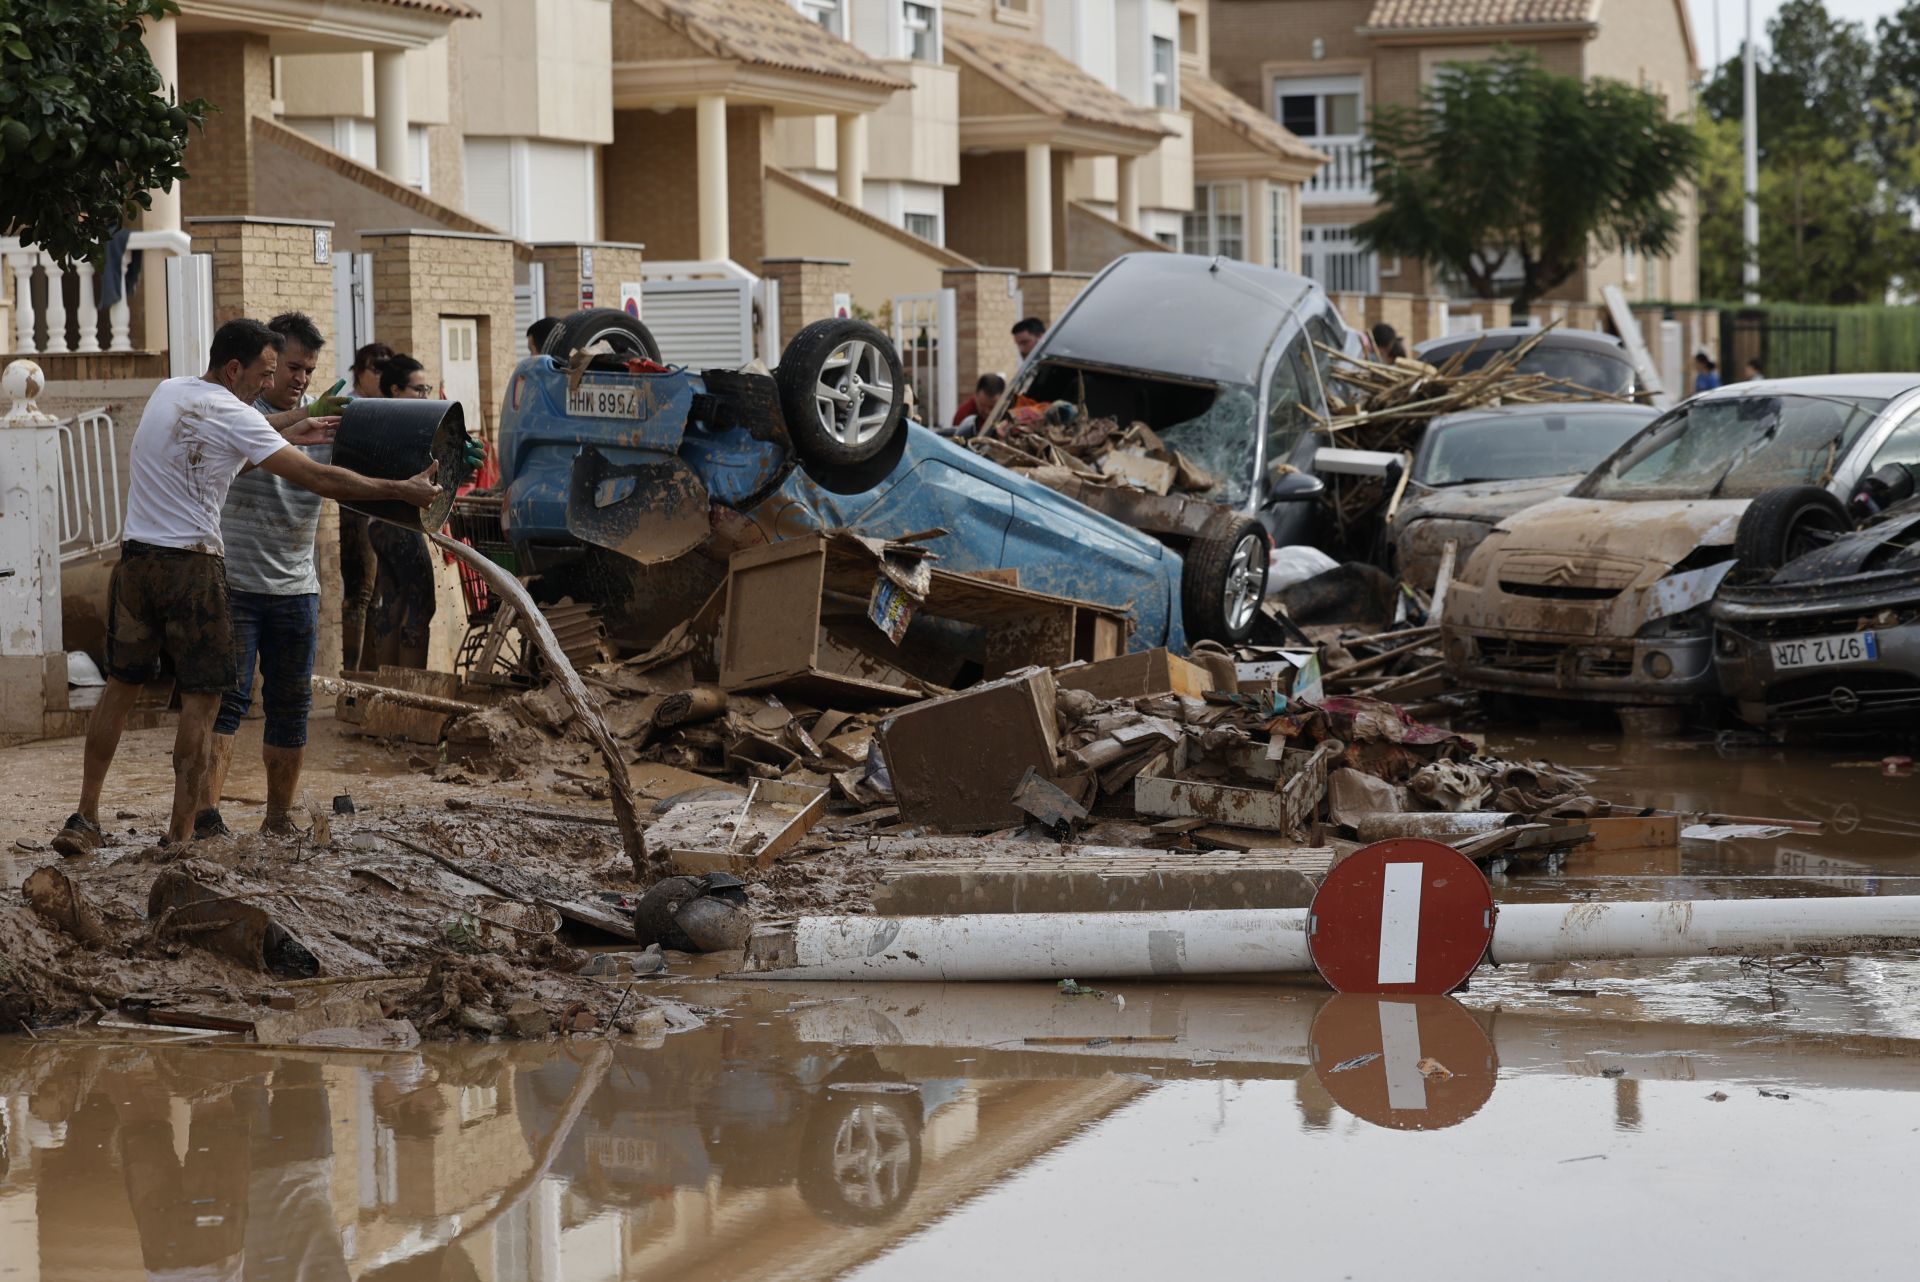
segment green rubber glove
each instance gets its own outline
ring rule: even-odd
[[[354,398],[347,395],[329,393],[309,403],[307,407],[310,416],[316,418],[340,415],[348,403]]]
[[[477,472],[485,462],[486,454],[485,444],[478,438],[469,435],[463,443],[463,462],[468,475]]]

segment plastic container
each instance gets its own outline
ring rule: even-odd
[[[397,500],[343,504],[351,510],[412,529],[437,532],[446,522],[465,472],[463,457],[467,434],[461,402],[399,398],[360,398],[346,404],[333,445],[332,464],[369,477],[392,480],[409,479],[433,463],[442,493],[424,510]]]

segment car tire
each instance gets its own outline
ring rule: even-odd
[[[1243,644],[1251,637],[1264,595],[1270,551],[1264,528],[1252,518],[1232,513],[1223,513],[1215,517],[1189,547],[1184,564],[1181,590],[1188,640],[1210,639],[1231,645]]]
[[[616,355],[642,358],[661,363],[661,351],[650,331],[641,321],[617,308],[594,308],[575,312],[562,320],[549,334],[542,348],[543,353],[565,364],[574,351],[604,341]]]
[[[892,342],[873,326],[849,318],[830,318],[807,325],[787,344],[775,376],[782,412],[797,451],[813,470],[849,467],[868,461],[886,450],[904,432],[905,386],[900,359]]]
[[[1767,575],[1824,543],[1817,535],[1846,533],[1854,527],[1841,501],[1820,486],[1802,485],[1782,487],[1763,493],[1751,502],[1738,523],[1735,546],[1736,558],[1741,570],[1747,575]]]

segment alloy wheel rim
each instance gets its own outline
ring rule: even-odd
[[[1223,595],[1224,614],[1230,630],[1239,631],[1250,623],[1264,593],[1265,569],[1260,542],[1256,535],[1249,534],[1236,545],[1228,567]]]
[[[883,431],[892,410],[896,393],[888,366],[878,346],[863,339],[851,339],[835,348],[823,363],[815,387],[815,401],[820,425],[830,438],[850,448],[870,444]]]

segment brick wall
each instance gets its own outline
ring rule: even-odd
[[[1025,315],[1036,317],[1049,326],[1056,322],[1070,304],[1084,289],[1091,279],[1091,273],[1055,272],[1051,273],[1021,273],[1018,278]]]
[[[213,301],[215,325],[243,315],[265,320],[290,309],[306,312],[319,323],[324,333],[331,329],[334,315],[334,296],[331,265],[314,262],[316,232],[331,234],[333,224],[214,216],[186,219],[194,250],[212,254]]]
[[[267,38],[261,34],[182,34],[177,41],[180,98],[207,98],[218,110],[208,114],[203,131],[192,135],[184,157],[189,178],[181,184],[182,212],[188,216],[255,210],[256,183],[251,122],[255,116],[271,116],[271,64]]]
[[[695,112],[689,107],[662,115],[652,111],[615,111],[612,142],[602,150],[604,233],[609,241],[646,243],[650,256],[659,260],[697,259],[699,251]],[[727,108],[730,257],[749,266],[765,256],[765,167],[772,152],[772,112],[759,106]]]
[[[437,381],[443,368],[439,325],[442,317],[476,318],[479,322],[481,423],[468,425],[490,441],[507,378],[515,363],[513,301],[514,267],[513,242],[504,237],[442,232],[379,231],[362,233],[362,246],[373,253],[374,333],[378,340],[418,358]]]
[[[639,245],[604,242],[576,243],[542,243],[533,247],[533,259],[544,267],[544,310],[547,315],[563,317],[582,308],[582,248],[591,248],[593,259],[594,306],[619,308],[620,304],[620,285],[624,282],[637,283],[642,280],[643,247]]]
[[[955,291],[956,333],[954,346],[958,387],[968,395],[981,373],[998,372],[1011,376],[1020,361],[1011,336],[1011,327],[1021,317],[1016,308],[1018,300],[1008,292],[1017,279],[1014,272],[987,268],[954,268],[942,272],[942,285]]]
[[[840,293],[852,294],[851,263],[845,260],[786,258],[763,260],[762,267],[764,276],[779,283],[779,332],[784,343],[808,324],[834,315],[834,294]]]

